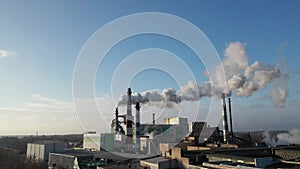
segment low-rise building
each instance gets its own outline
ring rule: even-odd
[[[141,124],[140,129],[140,140],[139,149],[142,154],[160,154],[162,153],[159,148],[159,143],[165,143],[175,145],[183,139],[189,134],[189,130],[188,119],[184,118],[177,117],[175,118],[169,118],[165,119],[165,124]],[[131,149],[126,146],[127,136],[123,134],[117,133],[104,133],[100,134],[95,132],[88,132],[84,134],[83,145],[83,149],[91,151],[98,151],[103,150],[113,152],[133,152],[137,145],[132,144]],[[135,135],[132,139],[135,140],[136,139]]]
[[[50,141],[45,141],[41,142],[33,143],[28,143],[27,146],[27,151],[26,156],[27,160],[38,162],[44,162],[48,161],[49,157],[49,153],[59,152],[63,152],[66,147],[66,143],[62,142]]]
[[[74,152],[70,153],[50,153],[49,156],[49,160],[48,165],[49,169],[97,169],[98,166],[103,166],[107,164],[108,163],[104,160],[95,160],[95,156],[93,153],[85,152]]]
[[[114,138],[115,138],[114,134],[110,133],[101,133],[101,134],[94,132],[88,132],[84,134],[83,143],[83,149],[91,151],[99,151],[101,150],[114,151]]]

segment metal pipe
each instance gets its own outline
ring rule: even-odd
[[[118,106],[115,111],[115,133],[118,133],[119,125],[118,116],[119,118],[118,111]]]
[[[133,133],[132,124],[133,124],[132,107],[131,107],[132,102],[131,97],[132,91],[131,93],[131,88],[128,88],[127,94],[128,96],[127,104],[127,108],[126,125],[126,134],[127,138],[126,141],[127,145],[129,144],[133,144],[133,139],[132,141]]]
[[[136,126],[136,135],[135,146],[135,150],[136,154],[139,154],[140,152],[140,103],[137,102],[135,107],[136,109],[136,124],[135,122]]]
[[[222,109],[223,107],[222,111],[223,127],[223,139],[224,143],[227,143],[228,141],[228,126],[227,115],[226,106],[225,97],[225,93],[222,93]]]
[[[229,109],[228,107],[229,111],[230,125],[231,140],[232,142],[233,140],[234,135],[233,132],[233,123],[232,119],[231,104],[231,99],[229,96],[228,101],[228,105]]]
[[[155,125],[155,113],[153,113],[153,125]]]

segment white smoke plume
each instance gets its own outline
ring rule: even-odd
[[[280,133],[272,137],[270,133],[271,132],[264,132],[264,140],[266,144],[271,146],[282,145],[299,144],[300,144],[300,129],[294,129],[288,132]]]
[[[237,97],[249,97],[254,93],[265,88],[269,83],[270,87],[270,96],[274,106],[283,107],[287,96],[287,91],[285,87],[288,77],[285,73],[281,72],[278,65],[268,65],[255,61],[253,64],[249,65],[249,58],[246,51],[246,43],[234,42],[228,45],[224,52],[224,58],[221,65],[216,66],[215,70],[210,73],[210,77],[211,81],[206,82],[200,85],[190,80],[185,86],[181,86],[179,90],[177,91],[171,88],[165,89],[161,92],[154,90],[147,91],[140,93],[136,93],[132,95],[132,103],[139,102],[141,103],[154,102],[180,103],[182,101],[198,101],[204,97],[220,97],[222,92],[229,93],[233,92]],[[119,105],[123,105],[127,103],[127,96],[123,94],[119,100]],[[224,83],[224,75],[223,68],[225,72],[226,80]]]
[[[131,97],[132,103],[133,105],[137,102],[142,103],[146,103],[150,102],[155,103],[168,103],[170,104],[165,104],[169,107],[171,107],[183,101],[198,101],[203,97],[209,97],[213,96],[213,93],[222,93],[220,92],[213,92],[212,89],[210,81],[202,84],[203,85],[199,85],[193,81],[189,81],[187,85],[183,86],[177,91],[171,88],[167,88],[162,90],[162,92],[158,92],[158,90],[152,90],[146,91],[139,93],[133,93]],[[127,100],[128,98],[126,94],[123,94],[118,101],[118,105],[123,105],[127,104]],[[161,105],[159,104],[153,104],[156,105]]]
[[[266,145],[272,146],[276,146],[276,138],[272,137],[270,131],[265,131],[263,134],[264,141]]]
[[[210,82],[206,82],[201,85],[198,84],[192,81],[188,81],[187,85],[183,86],[177,91],[171,88],[167,88],[162,90],[162,93],[157,90],[152,90],[146,91],[139,93],[133,93],[131,96],[132,105],[138,102],[141,103],[147,103],[151,102],[153,106],[154,105],[158,107],[159,107],[166,104],[162,104],[166,102],[168,107],[173,107],[174,105],[179,103],[183,101],[199,101],[201,98],[206,97],[216,97],[220,98],[221,96],[222,90],[212,86]],[[126,105],[128,101],[128,99],[127,94],[122,94],[118,101],[118,105]],[[228,96],[231,94],[229,93],[226,95]]]
[[[288,132],[290,133],[282,133],[277,135],[278,141],[277,139],[277,143],[281,145],[286,144],[300,144],[300,131],[299,129],[295,129],[290,131]]]

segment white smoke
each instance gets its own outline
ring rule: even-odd
[[[179,90],[177,91],[171,88],[163,89],[161,93],[156,90],[152,90],[139,93],[134,93],[132,96],[132,103],[138,102],[143,103],[154,102],[158,103],[162,102],[166,103],[179,103],[183,101],[198,101],[204,97],[220,97],[222,92],[229,93],[234,92],[237,97],[248,97],[257,91],[265,88],[270,83],[270,95],[274,106],[283,107],[287,96],[287,91],[285,88],[288,76],[281,72],[278,65],[268,65],[255,61],[253,64],[249,65],[249,58],[246,51],[246,43],[234,42],[228,45],[224,52],[224,58],[221,65],[216,66],[215,70],[210,73],[210,79],[212,80],[199,85],[196,82],[190,81],[185,86],[181,86]],[[122,95],[119,100],[119,105],[123,105],[127,103],[127,95]],[[223,70],[225,70],[226,80],[224,83],[224,74]],[[171,105],[173,104],[166,104]]]
[[[270,94],[272,102],[276,107],[284,107],[285,102],[288,95],[288,93],[286,89],[285,90],[286,83],[287,85],[288,76],[281,76],[281,77],[276,79],[271,83],[270,88]]]
[[[270,146],[276,146],[277,144],[276,138],[272,137],[270,132],[269,131],[265,131],[263,134],[263,136],[265,144],[269,145]]]
[[[228,45],[224,51],[224,58],[222,62],[222,64],[216,66],[214,71],[210,71],[210,73],[211,79],[214,85],[218,86],[224,89],[227,85],[224,81],[224,72],[225,72],[227,79],[226,77],[227,82],[229,80],[228,78],[239,73],[242,73],[248,66],[248,56],[246,52],[245,46],[246,44],[245,43],[237,42],[233,42]]]
[[[266,85],[274,81],[274,79],[278,79],[284,77],[286,77],[286,75],[282,73],[279,69],[279,66],[275,65],[276,66],[267,65],[263,65],[263,64],[256,61],[256,62],[249,66],[245,69],[243,74],[235,74],[231,77],[229,78],[228,83],[228,87],[230,91],[237,91],[236,95],[239,96],[250,96],[255,92],[266,87]]]
[[[250,66],[248,62],[249,58],[246,51],[246,44],[239,42],[233,42],[228,45],[224,52],[224,60],[222,61],[222,65],[218,65],[215,70],[212,74],[212,79],[215,79],[217,85],[221,87],[225,88],[225,91],[231,91],[235,92],[236,96],[243,97],[248,97],[252,95],[256,92],[262,89],[266,88],[267,85],[270,84],[270,92],[271,100],[274,106],[279,107],[283,107],[288,93],[285,86],[286,86],[288,77],[285,73],[281,72],[278,65],[269,65],[256,61]],[[223,66],[225,72],[227,85],[221,81],[225,78],[221,78],[224,72],[220,71],[222,66]]]
[[[270,132],[264,132],[264,140],[266,144],[271,146],[282,145],[299,144],[300,144],[300,129],[294,129],[288,132],[280,133],[274,136],[271,136]]]
[[[164,100],[164,96],[156,90],[148,90],[150,91],[145,91],[141,93],[133,93],[131,97],[132,101],[133,104],[138,102],[141,103],[146,103],[151,101],[152,102],[163,102]],[[126,93],[119,98],[118,103],[119,105],[123,105],[127,104],[128,100]]]
[[[224,52],[224,56],[225,56],[224,60],[222,62],[223,66],[225,70],[226,76],[231,76],[235,74],[244,70],[248,67],[248,56],[246,52],[245,46],[246,44],[239,42],[233,42],[228,45]]]
[[[156,103],[167,103],[166,106],[171,107],[183,101],[199,101],[202,97],[206,97],[207,96],[211,97],[214,92],[212,92],[212,88],[210,82],[203,83],[202,85],[198,85],[198,84],[192,81],[189,81],[187,85],[183,86],[177,91],[171,88],[167,88],[162,90],[162,92],[158,92],[158,90],[152,90],[146,91],[139,93],[133,93],[131,97],[132,103],[133,105],[137,102],[142,103],[149,103],[147,102],[155,103],[152,105],[160,105],[162,104],[154,104]],[[123,105],[127,104],[128,98],[126,94],[125,94],[120,97],[120,98],[118,102],[118,105]]]
[[[290,131],[288,132],[290,133],[282,133],[277,135],[278,141],[277,139],[277,143],[281,145],[286,144],[300,144],[300,131],[299,129],[295,129]]]

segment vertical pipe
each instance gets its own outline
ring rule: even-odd
[[[133,144],[133,139],[132,141],[133,133],[132,125],[133,123],[132,110],[131,103],[132,105],[131,96],[132,93],[130,88],[128,88],[128,93],[127,91],[128,98],[127,105],[127,109],[126,126],[126,135],[127,137],[126,142],[129,147],[128,143],[129,144]]]
[[[118,115],[118,106],[115,111],[115,133],[118,133],[119,128]]]
[[[229,109],[228,107],[229,111],[230,125],[230,129],[231,141],[233,141],[233,136],[234,138],[233,131],[233,124],[232,119],[231,104],[231,99],[229,96],[228,101],[228,105]]]
[[[135,146],[135,150],[136,154],[139,154],[140,152],[140,103],[137,102],[135,107],[136,109],[136,135]]]
[[[227,115],[226,106],[225,97],[225,93],[222,93],[222,109],[223,107],[222,111],[223,125],[223,139],[224,143],[227,143],[228,141],[228,126]]]
[[[252,143],[251,138],[251,134],[252,133],[248,132],[248,140],[250,144]]]
[[[155,125],[155,113],[153,113],[153,125]]]

